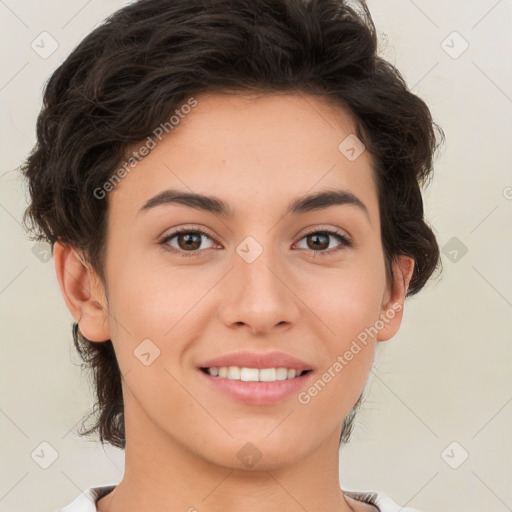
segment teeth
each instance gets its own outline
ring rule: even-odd
[[[240,380],[245,381],[259,381],[260,377],[260,373],[258,369],[256,368],[245,368],[245,367],[240,369]],[[230,378],[229,374],[228,373],[228,378]]]
[[[279,380],[286,380],[287,378],[287,369],[285,368],[279,367],[281,368],[277,368],[276,373],[276,379]]]
[[[240,380],[241,372],[239,367],[231,366],[229,368],[228,366],[227,378],[233,380]]]
[[[231,366],[229,367],[217,367],[207,368],[206,370],[210,375],[233,380],[269,382],[273,382],[279,380],[286,380],[298,377],[304,373],[294,369],[288,369],[283,367],[273,368],[262,368],[264,369],[241,367]]]
[[[267,368],[265,369],[259,369],[261,370],[256,369],[256,372],[259,373],[259,378],[258,380],[267,382],[271,382],[276,380],[277,369],[273,368]]]

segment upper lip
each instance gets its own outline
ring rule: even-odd
[[[311,370],[312,366],[305,362],[295,357],[283,352],[275,351],[262,353],[243,351],[223,355],[206,361],[198,366],[202,368],[223,367],[236,366],[236,367],[259,368],[274,368],[283,367],[289,369],[295,369],[299,371]]]

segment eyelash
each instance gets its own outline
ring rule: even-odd
[[[320,228],[304,234],[300,240],[304,239],[308,236],[315,234],[331,235],[337,237],[341,243],[338,248],[317,251],[311,250],[306,250],[314,257],[319,257],[329,256],[340,251],[353,246],[352,241],[339,231],[330,229],[322,229]],[[199,234],[208,238],[213,241],[212,237],[202,230],[200,229],[184,227],[177,229],[163,239],[160,244],[163,250],[176,254],[182,257],[196,256],[205,250],[185,251],[168,246],[168,242],[177,236],[183,233],[190,233]]]

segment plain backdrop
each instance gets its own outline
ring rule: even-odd
[[[401,331],[390,341],[381,344],[368,387],[368,398],[357,418],[351,443],[340,451],[341,486],[348,490],[379,490],[400,503],[427,512],[504,512],[512,509],[512,368],[512,273],[511,269],[512,183],[512,1],[370,0],[369,5],[379,34],[381,53],[398,67],[411,89],[425,100],[448,139],[436,162],[434,180],[424,193],[426,217],[434,229],[443,251],[443,275],[407,302]],[[1,0],[0,11],[2,32],[0,94],[1,128],[0,225],[1,229],[0,302],[1,369],[0,426],[0,511],[23,512],[52,511],[68,503],[90,486],[121,481],[124,461],[122,451],[79,438],[74,431],[94,403],[89,380],[81,371],[71,338],[72,318],[61,296],[53,265],[27,238],[20,223],[28,198],[17,168],[35,143],[35,120],[40,108],[43,84],[79,41],[107,16],[128,2],[69,0],[29,1]],[[45,31],[59,44],[53,53],[45,58],[32,48]],[[43,453],[56,459],[45,469],[36,453]]]

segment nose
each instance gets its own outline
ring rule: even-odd
[[[234,258],[234,265],[224,281],[221,296],[220,316],[225,325],[232,328],[249,330],[253,335],[260,335],[269,334],[278,329],[288,328],[297,323],[300,313],[300,300],[294,292],[294,285],[290,276],[284,269],[284,265],[279,263],[274,252],[266,249],[252,263],[236,254]]]

